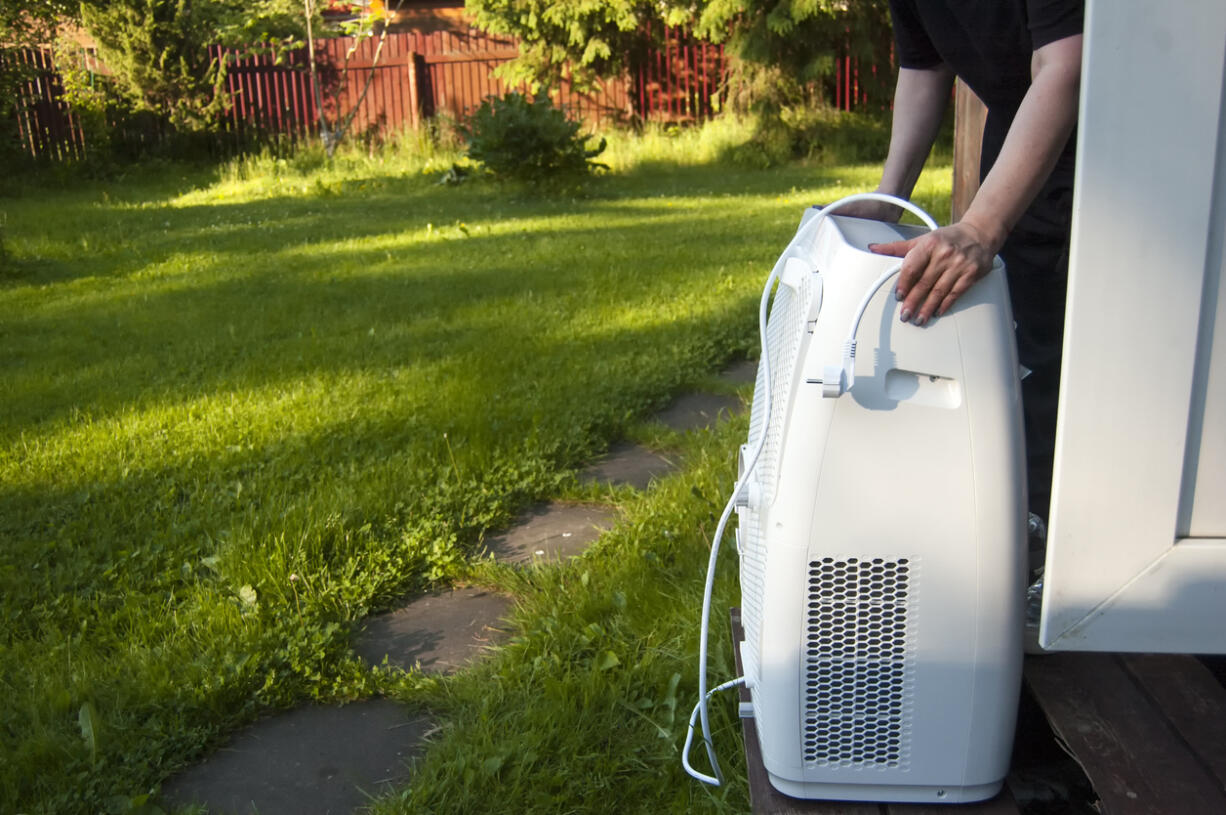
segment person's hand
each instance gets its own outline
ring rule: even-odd
[[[896,287],[897,298],[903,301],[899,319],[922,327],[933,315],[942,315],[976,282],[988,273],[999,245],[974,226],[963,221],[909,240],[869,245],[874,253],[904,258]]]

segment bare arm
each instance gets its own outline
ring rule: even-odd
[[[1076,123],[1077,117],[1082,43],[1083,37],[1079,35],[1051,43],[1036,51],[1032,59],[1032,83],[1009,130],[999,156],[962,219],[981,231],[998,249],[1050,174]]]
[[[895,91],[890,144],[880,183],[876,191],[908,199],[918,179],[939,130],[955,76],[948,67],[942,64],[930,69],[916,69],[900,68]],[[858,202],[840,210],[839,214],[896,222],[903,212],[899,207],[879,202]]]
[[[909,198],[938,133],[949,100],[954,78],[952,70],[943,64],[934,68],[922,70],[900,68],[896,89],[890,145],[878,191],[904,198]]]
[[[1010,232],[1050,174],[1077,120],[1082,40],[1081,34],[1049,43],[1036,51],[1032,59],[1032,83],[1020,106],[995,163],[961,221],[916,239],[875,246],[874,251],[905,258],[896,291],[904,301],[900,316],[921,326],[934,314],[944,314],[962,293],[990,270],[993,257],[1000,250]]]

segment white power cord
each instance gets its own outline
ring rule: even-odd
[[[752,689],[752,683],[743,676],[707,690],[707,669],[710,609],[719,550],[727,523],[747,485],[765,445],[768,429],[764,426],[754,449],[736,483],[720,518],[713,537],[704,589],[699,648],[699,698],[691,714],[682,756],[683,768],[693,779],[718,787],[723,781],[710,730],[708,703],[711,696],[717,692],[743,684]],[[776,263],[764,286],[760,301],[759,328],[761,347],[759,370],[763,378],[763,421],[770,422],[772,394],[767,329],[770,296],[789,259],[806,257],[800,253],[808,247],[825,217],[840,207],[859,201],[880,201],[898,206],[915,214],[933,231],[938,228],[934,220],[924,211],[908,201],[880,193],[862,193],[845,197],[823,208],[810,220],[803,224]],[[854,381],[855,334],[868,303],[885,282],[900,270],[901,262],[878,279],[869,289],[852,320],[849,338],[843,345],[843,366],[827,366],[823,384],[823,395],[837,396],[849,389]],[[693,768],[689,761],[696,715],[700,719],[705,746],[714,775],[707,775]],[[839,388],[839,393],[826,394],[831,375]]]
[[[903,264],[899,263],[883,274],[868,289],[857,309],[850,324],[848,337],[842,344],[842,356],[840,365],[828,365],[823,368],[822,395],[826,398],[836,398],[849,390],[854,383],[854,363],[857,342],[855,338],[863,314],[871,300],[883,285],[901,270]]]

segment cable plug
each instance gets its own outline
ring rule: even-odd
[[[854,364],[856,345],[856,340],[850,340],[843,343],[842,365],[828,365],[823,368],[822,389],[823,398],[836,398],[851,389],[854,383]]]
[[[846,390],[846,382],[847,378],[846,371],[842,366],[828,365],[823,368],[822,387],[822,397],[827,398],[836,398],[842,395]]]

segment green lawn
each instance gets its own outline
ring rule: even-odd
[[[755,353],[758,288],[806,206],[874,185],[875,167],[824,165],[750,170],[704,160],[693,133],[642,148],[615,144],[615,170],[580,192],[543,196],[479,181],[444,187],[436,158],[346,159],[327,169],[265,159],[208,172],[166,166],[117,180],[38,185],[1,201],[7,257],[0,284],[0,812],[91,812],[131,808],[177,768],[196,760],[244,721],[311,697],[333,703],[381,692],[440,712],[446,723],[409,789],[378,804],[381,811],[465,812],[495,800],[503,811],[650,812],[743,806],[743,783],[712,793],[682,776],[676,757],[695,686],[696,624],[708,536],[729,482],[741,425],[684,438],[642,422],[674,394],[702,384],[727,361]],[[445,681],[363,668],[347,648],[353,622],[430,582],[480,581],[518,596],[516,640],[487,664]],[[518,572],[472,561],[482,535],[537,498],[583,495],[616,502],[626,519],[590,555],[568,566]],[[686,469],[645,496],[578,488],[572,473],[611,441],[626,434],[685,453]],[[925,176],[917,201],[948,218],[949,172],[947,163]],[[722,583],[725,601],[735,598],[735,564],[729,561]],[[728,728],[723,749],[734,767],[740,743]],[[721,650],[713,674],[732,671]]]

